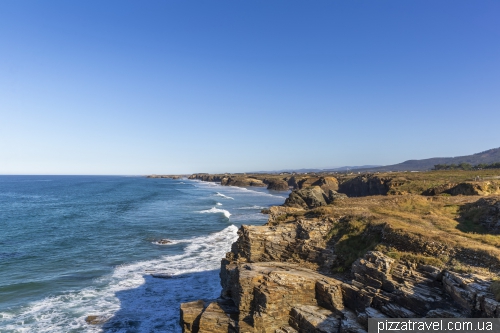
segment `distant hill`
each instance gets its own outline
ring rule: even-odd
[[[381,167],[380,165],[364,165],[362,166],[349,166],[335,167],[324,169],[305,168],[301,169],[286,169],[270,171],[264,171],[250,172],[253,173],[271,173],[292,172],[302,173],[321,172],[343,171],[354,170]]]
[[[321,170],[322,171],[343,171],[354,170],[372,168],[374,168],[383,167],[379,165],[364,165],[362,166],[344,166],[340,167],[332,168]]]
[[[453,164],[468,163],[472,165],[482,164],[480,163],[489,164],[500,162],[500,148],[495,148],[471,155],[454,157],[440,157],[417,160],[410,160],[397,164],[373,168],[372,167],[360,169],[356,171],[372,171],[376,172],[397,171],[423,171],[432,169],[437,164]]]

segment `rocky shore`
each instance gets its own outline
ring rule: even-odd
[[[316,332],[366,332],[368,318],[465,317],[500,317],[500,295],[496,277],[500,269],[500,199],[495,181],[458,182],[452,186],[442,186],[450,181],[449,176],[437,181],[435,175],[429,175],[427,181],[402,179],[401,175],[363,175],[343,178],[330,176],[280,177],[293,190],[283,206],[270,207],[268,224],[261,226],[241,226],[239,237],[221,263],[220,275],[222,291],[218,299],[189,302],[181,305],[181,324],[184,332],[263,332],[267,333]],[[228,175],[194,175],[189,178],[237,184],[251,184],[247,180],[240,182],[241,178]],[[263,176],[250,182],[270,184],[269,177]]]

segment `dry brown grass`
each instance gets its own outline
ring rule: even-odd
[[[457,170],[448,170],[417,172],[401,172],[379,173],[373,174],[380,178],[389,179],[395,185],[396,192],[402,193],[419,194],[430,188],[434,188],[446,184],[452,183],[456,184],[470,181],[474,181],[478,176],[480,180],[498,181],[500,178],[500,169],[490,169],[488,170],[475,170],[471,171]],[[344,182],[360,175],[358,174],[346,175],[339,174],[335,176],[339,179],[340,183]]]
[[[500,235],[488,234],[477,225],[467,226],[467,221],[459,220],[459,209],[462,205],[476,201],[479,197],[468,196],[446,197],[426,197],[418,195],[406,195],[402,196],[377,196],[358,198],[351,198],[327,207],[321,207],[314,210],[316,214],[338,218],[347,217],[361,221],[369,220],[371,224],[386,224],[386,230],[410,235],[428,243],[435,242],[443,245],[455,255],[454,262],[445,262],[441,259],[433,263],[437,266],[444,264],[465,267],[469,267],[471,262],[462,263],[460,253],[471,253],[477,257],[478,265],[487,265],[478,258],[489,257],[500,264]],[[409,253],[399,253],[406,258],[418,262],[431,262],[430,257],[416,253],[417,257],[411,257]]]

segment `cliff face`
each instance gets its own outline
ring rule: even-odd
[[[251,174],[247,175],[237,174],[224,174],[220,175],[198,174],[190,175],[190,179],[218,182],[222,185],[247,187],[252,186],[265,186],[272,190],[287,190],[291,188],[295,190],[306,190],[311,188],[318,187],[328,196],[331,191],[341,193],[351,197],[361,197],[377,195],[391,195],[416,194],[429,196],[442,195],[456,195],[481,196],[500,195],[499,170],[484,170],[482,171],[462,171],[458,172],[440,171],[424,173],[394,173],[353,175],[337,174],[336,176],[328,175],[317,176],[313,175],[297,175],[286,177],[267,174]]]
[[[368,318],[463,317],[500,317],[500,304],[490,290],[492,282],[490,273],[500,271],[500,249],[476,241],[477,235],[463,233],[459,230],[446,231],[445,222],[460,227],[461,219],[471,223],[470,216],[475,216],[478,227],[490,220],[497,223],[499,198],[461,197],[378,196],[363,198],[345,198],[314,207],[271,207],[269,222],[263,226],[242,226],[238,232],[239,237],[222,261],[220,275],[222,290],[220,298],[216,300],[186,303],[181,306],[181,317],[184,332],[261,332],[265,333],[316,332],[366,332]],[[456,212],[450,212],[451,205],[458,207]]]

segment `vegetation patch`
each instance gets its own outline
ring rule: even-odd
[[[334,270],[340,272],[350,268],[353,262],[364,255],[368,251],[373,250],[381,241],[381,225],[377,225],[372,223],[367,219],[351,218],[347,217],[342,219],[335,224],[326,237],[326,239],[333,243],[334,245],[335,254],[338,256],[339,264]]]
[[[494,295],[496,300],[499,301],[500,301],[500,279],[496,278],[498,279],[493,279],[493,280],[490,286],[490,290]]]

